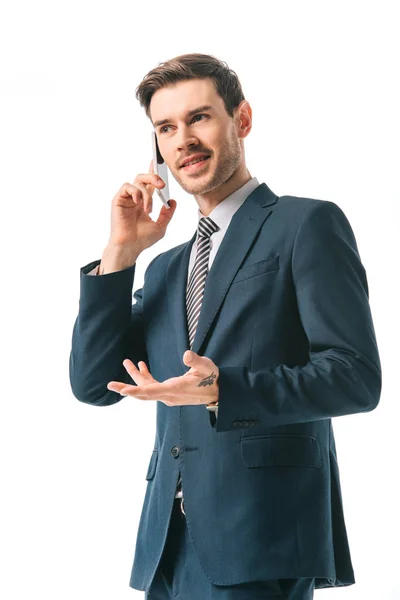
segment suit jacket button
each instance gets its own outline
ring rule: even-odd
[[[171,448],[171,453],[174,458],[177,458],[179,455],[180,451],[179,446],[175,446]]]

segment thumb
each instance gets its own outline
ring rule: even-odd
[[[163,205],[160,212],[159,216],[157,220],[157,224],[161,226],[164,230],[167,227],[174,214],[177,204],[176,200],[170,199],[169,202],[170,207],[169,209],[167,208]]]
[[[200,358],[201,358],[198,354],[193,351],[189,350],[186,350],[184,354],[183,358],[186,365],[194,366],[198,363]]]

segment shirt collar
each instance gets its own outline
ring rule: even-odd
[[[254,189],[260,185],[256,177],[253,177],[241,187],[228,196],[223,200],[212,210],[208,216],[217,224],[220,230],[228,226],[229,223],[234,214],[239,208]],[[198,220],[204,217],[199,208],[198,210]]]

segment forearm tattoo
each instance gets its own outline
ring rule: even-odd
[[[197,387],[201,387],[209,385],[213,385],[216,378],[217,377],[215,373],[213,372],[212,374],[206,377],[202,380],[200,382]]]

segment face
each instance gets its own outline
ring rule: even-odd
[[[243,101],[235,111],[233,118],[228,115],[222,98],[218,94],[212,79],[190,79],[156,91],[152,97],[150,105],[150,115],[157,137],[160,152],[177,182],[187,192],[193,195],[202,195],[215,189],[232,177],[244,164],[243,138],[249,131],[248,127],[241,131],[240,107],[248,102]],[[205,154],[211,157],[191,167],[181,168],[182,160],[198,153]],[[188,116],[188,112],[203,106],[210,106]]]

